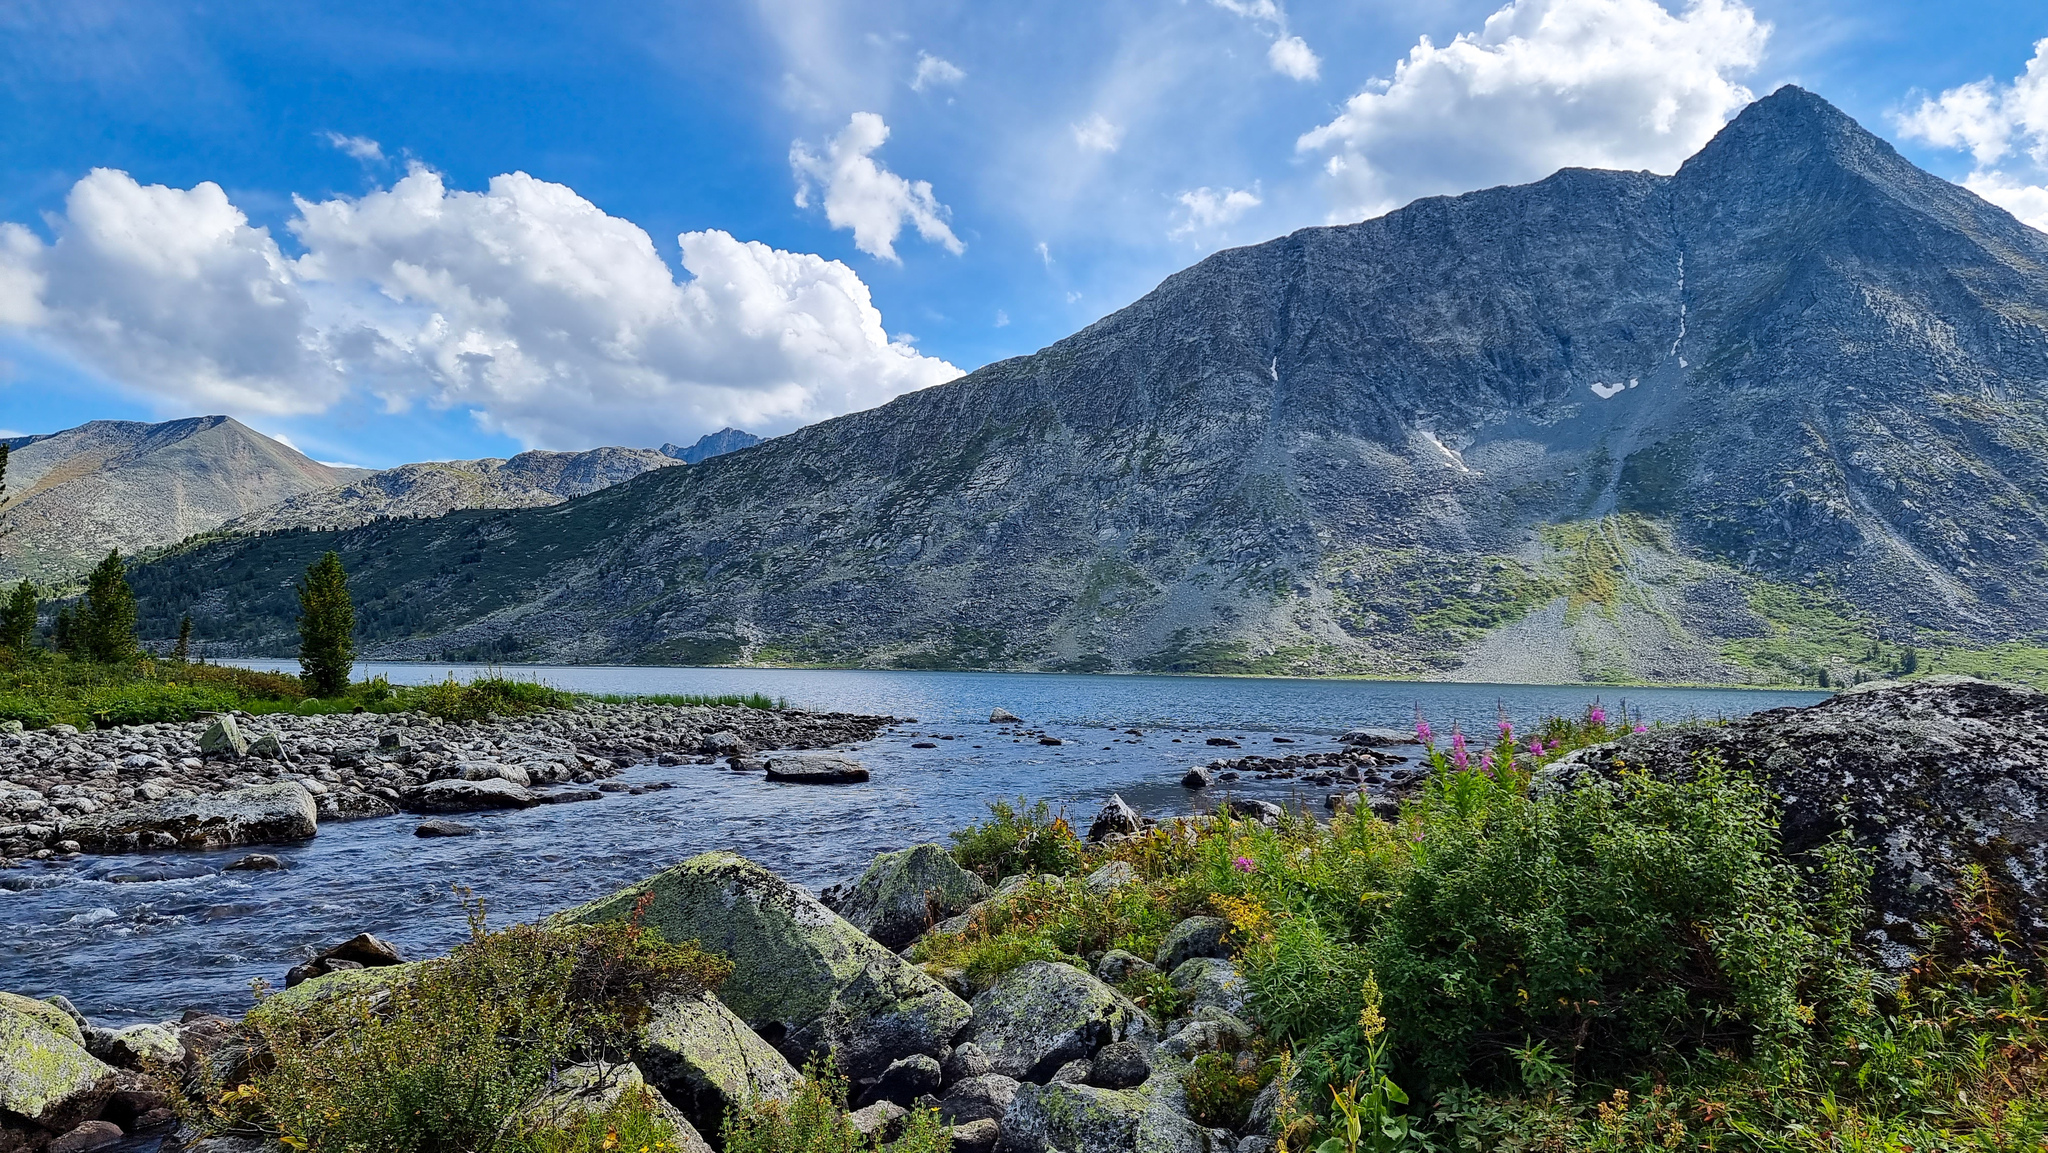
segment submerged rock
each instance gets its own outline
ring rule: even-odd
[[[595,902],[557,915],[554,923],[592,923],[632,917],[644,894],[650,897],[640,917],[671,941],[694,941],[731,959],[735,971],[722,988],[722,1001],[794,1062],[829,1048],[850,1078],[876,1077],[897,1059],[917,1053],[936,1056],[972,1016],[969,1006],[928,976],[865,935],[806,892],[734,853],[716,852],[701,855]]]
[[[925,843],[902,851],[877,855],[859,879],[842,888],[827,889],[821,900],[855,927],[890,949],[899,949],[919,937],[934,924],[966,912],[971,906],[989,896],[989,886],[979,877],[960,866],[943,846]]]
[[[292,843],[315,837],[319,825],[315,797],[295,781],[238,788],[210,796],[175,797],[92,816],[63,827],[61,835],[94,852],[112,852],[154,847],[213,849],[243,845]]]

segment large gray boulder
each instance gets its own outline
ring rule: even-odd
[[[979,877],[960,866],[943,846],[925,843],[901,851],[877,855],[860,878],[842,889],[827,890],[821,899],[850,923],[890,949],[900,949],[920,936],[936,923],[963,913],[990,894],[989,886]]]
[[[1183,995],[1187,1013],[1192,1014],[1203,1008],[1213,1008],[1233,1016],[1243,1017],[1248,988],[1245,981],[1235,964],[1225,959],[1210,957],[1195,957],[1184,962],[1169,974],[1169,981]]]
[[[801,1087],[802,1076],[780,1052],[763,1040],[715,996],[704,995],[670,998],[658,1006],[639,1037],[636,1060],[648,1079],[702,1131],[717,1133],[730,1107],[749,1101],[785,1100]]]
[[[973,1015],[965,1002],[837,915],[808,893],[734,853],[714,852],[698,856],[593,903],[556,915],[555,923],[588,923],[626,919],[648,897],[640,920],[672,941],[694,941],[731,959],[735,971],[720,990],[725,1004],[795,1062],[828,1048],[850,1078],[876,1077],[896,1060],[917,1052],[936,1056]]]
[[[538,798],[526,788],[500,777],[479,780],[445,779],[407,788],[401,794],[401,801],[408,811],[432,813],[477,811],[495,809],[525,809],[540,803]]]
[[[824,752],[775,753],[766,761],[766,778],[771,781],[800,784],[839,784],[867,782],[870,778],[869,771],[857,760],[843,754]]]
[[[0,992],[0,1116],[13,1115],[40,1130],[39,1140],[63,1133],[94,1116],[117,1085],[117,1071],[88,1053],[83,1034],[76,1022],[53,1004]],[[0,1143],[10,1136],[0,1131]]]
[[[1195,957],[1226,957],[1228,953],[1226,939],[1230,927],[1228,921],[1216,916],[1195,916],[1183,920],[1167,932],[1155,954],[1154,963],[1160,970],[1170,974],[1184,962]]]
[[[677,1130],[679,1153],[713,1153],[696,1125],[643,1079],[641,1071],[632,1063],[586,1062],[561,1069],[539,1095],[516,1113],[509,1125],[514,1128],[527,1127],[537,1130],[559,1130],[573,1127],[583,1116],[604,1113],[629,1093],[639,1093],[651,1105],[654,1116]]]
[[[1021,1085],[1017,1079],[996,1073],[987,1073],[961,1079],[946,1090],[939,1107],[942,1119],[953,1125],[967,1124],[977,1120],[989,1119],[1000,1122],[1007,1113]]]
[[[1044,1081],[1066,1063],[1088,1057],[1112,1042],[1157,1036],[1155,1027],[1145,1012],[1114,989],[1079,969],[1059,962],[1031,962],[999,977],[992,986],[975,997],[967,1037],[986,1055],[992,1071],[1021,1080]]]
[[[86,817],[66,825],[59,834],[95,852],[115,852],[154,847],[213,849],[256,844],[286,844],[310,839],[317,834],[318,812],[313,795],[295,781],[238,788],[210,796],[175,797]]]
[[[1071,1082],[1021,1086],[1003,1122],[999,1150],[1008,1153],[1223,1153],[1205,1129],[1158,1097],[1144,1090],[1112,1090]]]

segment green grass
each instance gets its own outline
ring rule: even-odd
[[[1922,675],[1944,674],[1969,676],[2048,689],[2048,648],[2016,641],[1984,647],[1924,647],[1917,650],[1918,673]]]
[[[1877,639],[1881,629],[1876,621],[1825,586],[1809,588],[1758,580],[1747,597],[1751,611],[1765,623],[1765,636],[1732,640],[1722,646],[1725,658],[1772,681],[1831,687],[1899,676],[1907,671],[1907,646]]]

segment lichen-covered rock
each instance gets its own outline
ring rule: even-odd
[[[644,1081],[641,1071],[634,1064],[589,1062],[563,1068],[540,1095],[516,1113],[510,1124],[544,1130],[560,1130],[574,1125],[581,1116],[602,1112],[617,1104],[627,1093],[637,1091],[645,1096],[654,1115],[677,1131],[679,1153],[711,1153],[711,1147],[691,1121]]]
[[[953,1126],[983,1119],[1001,1121],[1008,1111],[1021,1084],[1017,1079],[995,1073],[984,1073],[963,1078],[947,1089],[941,1100],[940,1111],[942,1119]]]
[[[314,797],[295,781],[235,788],[212,796],[175,797],[94,815],[64,825],[57,834],[95,852],[115,852],[167,845],[190,849],[213,849],[253,844],[282,844],[308,840],[317,834],[318,814]]]
[[[860,878],[842,889],[827,890],[822,901],[857,928],[890,949],[901,949],[936,923],[961,914],[989,895],[990,889],[981,878],[961,867],[943,846],[924,843],[901,851],[877,855]]]
[[[13,994],[0,993],[0,1111],[18,1116],[51,1135],[60,1134],[93,1116],[117,1083],[117,1071],[87,1053],[78,1025],[54,1005]]]
[[[1057,962],[1031,962],[1005,974],[975,998],[967,1037],[985,1053],[993,1071],[1022,1080],[1044,1081],[1066,1063],[1088,1057],[1107,1044],[1121,1040],[1156,1036],[1154,1025],[1144,1011],[1110,987],[1079,969]]]
[[[1134,868],[1126,861],[1112,861],[1102,866],[1089,875],[1084,882],[1087,889],[1094,894],[1107,894],[1123,886],[1137,882],[1138,876]]]
[[[1225,957],[1229,954],[1225,943],[1230,924],[1219,916],[1197,916],[1185,919],[1168,931],[1156,952],[1154,963],[1160,970],[1170,974],[1187,960],[1196,957]]]
[[[639,1037],[635,1058],[649,1080],[702,1131],[717,1132],[729,1107],[747,1101],[784,1100],[793,1095],[801,1085],[801,1075],[781,1053],[761,1039],[744,1022],[713,995],[670,998],[658,1006]]]
[[[1773,709],[1722,723],[1657,729],[1568,754],[1543,771],[1538,788],[1563,788],[1590,775],[1609,776],[1625,767],[1672,779],[1689,779],[1703,756],[1717,758],[1730,769],[1755,773],[1781,803],[1783,848],[1795,854],[1811,850],[1844,827],[1840,806],[1855,842],[1872,853],[1873,946],[1893,965],[1904,965],[1924,944],[1914,926],[1950,911],[1963,868],[1982,864],[1997,885],[2022,945],[2048,946],[2048,693],[1967,678],[1932,677],[1911,682],[1866,684],[1809,707]]]
[[[249,741],[241,732],[233,716],[223,714],[213,718],[202,733],[199,743],[199,749],[202,755],[221,755],[242,756],[248,751]]]
[[[137,1024],[117,1030],[95,1029],[87,1031],[86,1048],[95,1057],[117,1068],[133,1070],[176,1067],[185,1060],[185,1048],[171,1028],[156,1024]]]
[[[1187,1011],[1191,1013],[1205,1007],[1211,1007],[1234,1016],[1242,1016],[1247,992],[1246,984],[1236,965],[1227,960],[1213,957],[1194,957],[1184,962],[1170,973],[1169,979],[1175,988],[1183,994]]]
[[[1104,1047],[1091,1061],[1088,1082],[1100,1088],[1113,1089],[1134,1088],[1144,1083],[1151,1075],[1152,1067],[1144,1046],[1132,1041],[1120,1041]]]
[[[1201,1126],[1143,1090],[1113,1090],[1075,1083],[1022,1086],[1003,1122],[999,1149],[1004,1153],[1189,1153],[1212,1153],[1213,1139]]]
[[[798,1059],[829,1048],[849,1077],[876,1077],[893,1061],[913,1053],[937,1054],[971,1017],[970,1007],[935,981],[859,931],[806,892],[734,853],[714,852],[699,856],[593,903],[556,915],[555,923],[588,923],[623,919],[633,914],[644,894],[649,898],[641,920],[673,941],[694,941],[731,959],[735,971],[720,990],[723,1002],[786,1055]]]
[[[1126,951],[1119,949],[1110,949],[1096,963],[1096,974],[1100,980],[1116,985],[1138,975],[1155,972],[1156,968],[1150,963]]]

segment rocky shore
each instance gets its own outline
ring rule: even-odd
[[[67,725],[0,732],[0,865],[73,853],[287,843],[314,836],[319,823],[410,811],[439,813],[597,798],[591,786],[636,763],[704,763],[727,757],[742,767],[767,750],[822,748],[870,739],[894,718],[791,710],[590,703],[571,708],[477,722],[452,722],[417,713],[304,716],[227,714],[190,723],[139,725],[81,732]]]

